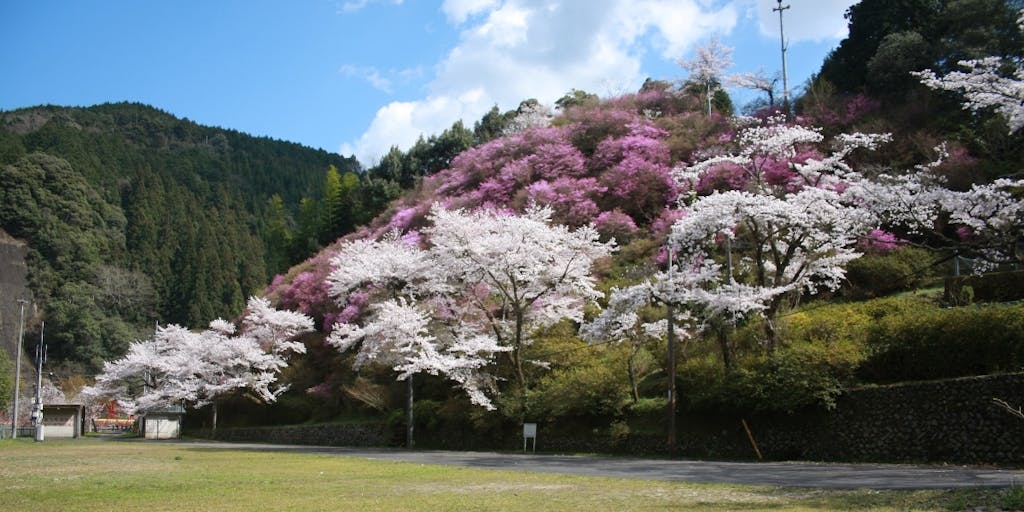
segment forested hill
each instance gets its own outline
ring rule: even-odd
[[[154,322],[201,325],[218,316],[229,317],[239,312],[247,295],[262,289],[269,275],[308,255],[322,239],[336,237],[340,233],[319,233],[318,219],[305,219],[305,240],[282,240],[299,218],[299,205],[319,202],[331,177],[345,177],[351,188],[360,186],[361,169],[355,159],[263,137],[254,137],[232,130],[203,126],[144,105],[121,103],[82,108],[44,106],[0,113],[0,227],[29,246],[30,285],[36,302],[44,307],[47,341],[57,357],[96,368],[102,360],[121,354],[129,341],[152,329]]]

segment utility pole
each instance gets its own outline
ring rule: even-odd
[[[17,300],[20,305],[20,316],[19,331],[15,362],[16,372],[14,391],[12,422],[12,439],[17,437],[17,426],[19,406],[20,383],[21,363],[24,326],[24,313],[25,305],[30,302],[22,298]]]
[[[35,401],[32,415],[35,428],[34,441],[39,442],[44,441],[43,412],[43,408],[41,392],[42,388],[42,366],[46,357],[46,348],[43,342],[45,323],[41,321],[40,330],[40,338],[39,343],[36,348],[36,365],[37,377]]]
[[[771,10],[779,12],[780,28],[780,35],[782,62],[783,88],[783,104],[787,119],[790,119],[790,103],[788,82],[787,61],[786,57],[787,45],[784,35],[783,22],[783,11],[789,9],[790,5],[782,6],[782,0],[777,0],[778,4],[777,8]]]
[[[676,431],[676,414],[677,410],[676,375],[675,338],[674,325],[674,309],[672,301],[670,300],[666,303],[667,309],[667,326],[668,330],[667,337],[667,346],[668,388],[668,438],[667,443],[670,454],[675,454],[677,446]],[[671,244],[668,249],[668,254],[669,272],[672,273],[673,259]]]

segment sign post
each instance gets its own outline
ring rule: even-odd
[[[527,450],[527,443],[528,439],[533,439],[533,452],[536,452],[537,423],[523,423],[523,438],[524,454]]]

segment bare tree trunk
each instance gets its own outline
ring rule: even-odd
[[[710,117],[712,113],[712,97],[711,93],[710,82],[706,82],[706,89],[707,111],[707,115]]]
[[[635,365],[635,359],[638,353],[640,346],[638,343],[633,343],[631,349],[630,355],[627,362],[629,382],[632,390],[632,398],[635,405],[639,400],[638,385],[637,383]]]
[[[732,361],[728,338],[728,327],[724,322],[717,328],[717,339],[718,341],[724,368],[727,373],[732,370]]]
[[[677,398],[676,379],[676,363],[675,344],[674,317],[673,306],[670,301],[667,305],[667,317],[668,321],[667,344],[668,402],[667,406],[668,412],[668,437],[667,441],[669,453],[675,454],[677,446],[676,429]]]
[[[522,310],[515,310],[515,322],[514,347],[513,351],[516,376],[519,395],[518,405],[519,409],[520,422],[525,422],[527,405],[526,402],[526,388],[525,375],[523,368],[522,354],[521,352],[523,344],[522,343],[524,316]]]
[[[212,419],[211,438],[216,438],[217,424],[218,415],[217,406],[216,400],[213,400],[211,404],[212,408]]]
[[[774,321],[782,305],[783,296],[776,296],[769,304],[764,313],[764,333],[766,337],[768,353],[773,354],[778,344],[778,335]]]
[[[406,406],[407,410],[407,429],[406,433],[407,437],[407,448],[412,449],[414,446],[414,411],[413,413],[414,397],[413,376],[409,375],[407,379],[407,402]]]

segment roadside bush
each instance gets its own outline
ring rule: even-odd
[[[13,394],[14,373],[14,366],[5,351],[0,350],[0,408],[6,410]]]
[[[679,377],[681,404],[684,409],[713,412],[750,412],[759,411],[790,412],[806,407],[832,408],[843,388],[853,382],[858,366],[866,355],[863,344],[846,340],[831,341],[797,342],[778,349],[771,354],[751,354],[738,359],[730,371],[724,370],[718,357],[712,354],[692,358],[681,365]]]
[[[842,340],[862,342],[866,340],[867,330],[874,320],[870,312],[857,303],[841,303],[813,309],[791,313],[781,318],[779,328],[786,344],[821,342],[829,343]]]
[[[970,275],[946,278],[945,300],[950,304],[965,305],[975,302],[990,302],[1011,301],[1024,299],[1024,271],[1012,271],[1008,272],[998,272],[981,275]]]
[[[941,309],[937,307],[925,307],[880,319],[869,331],[868,344],[870,354],[858,373],[863,379],[878,383],[948,378],[1018,371],[1024,367],[1024,304],[1001,304]]]
[[[540,380],[529,396],[529,410],[540,418],[549,420],[560,417],[581,417],[585,416],[606,417],[619,415],[624,407],[630,400],[629,388],[625,371],[625,363],[619,360],[605,360],[597,358],[591,358],[584,361],[580,365],[566,367],[554,370]]]
[[[433,400],[422,399],[414,401],[413,408],[414,425],[416,429],[421,429],[432,430],[436,428],[441,420],[439,412],[444,404],[441,402]]]
[[[728,397],[723,391],[726,379],[721,360],[712,353],[692,355],[677,366],[677,380],[678,408],[685,410],[716,410],[728,406],[722,402]]]
[[[634,416],[645,417],[659,416],[665,413],[668,403],[667,398],[663,396],[657,397],[645,397],[638,400],[630,405],[629,409]]]
[[[790,412],[809,406],[822,406],[828,409],[834,408],[837,399],[843,388],[853,380],[856,370],[866,355],[862,345],[848,341],[801,343],[780,349],[762,360],[755,366],[753,376],[760,384],[759,388],[763,394],[762,401],[754,409]]]
[[[844,291],[850,296],[856,298],[873,298],[911,289],[919,285],[925,279],[934,275],[934,271],[929,268],[929,263],[934,259],[928,251],[911,247],[904,247],[895,251],[881,255],[867,255],[853,261],[846,268],[848,284]]]

